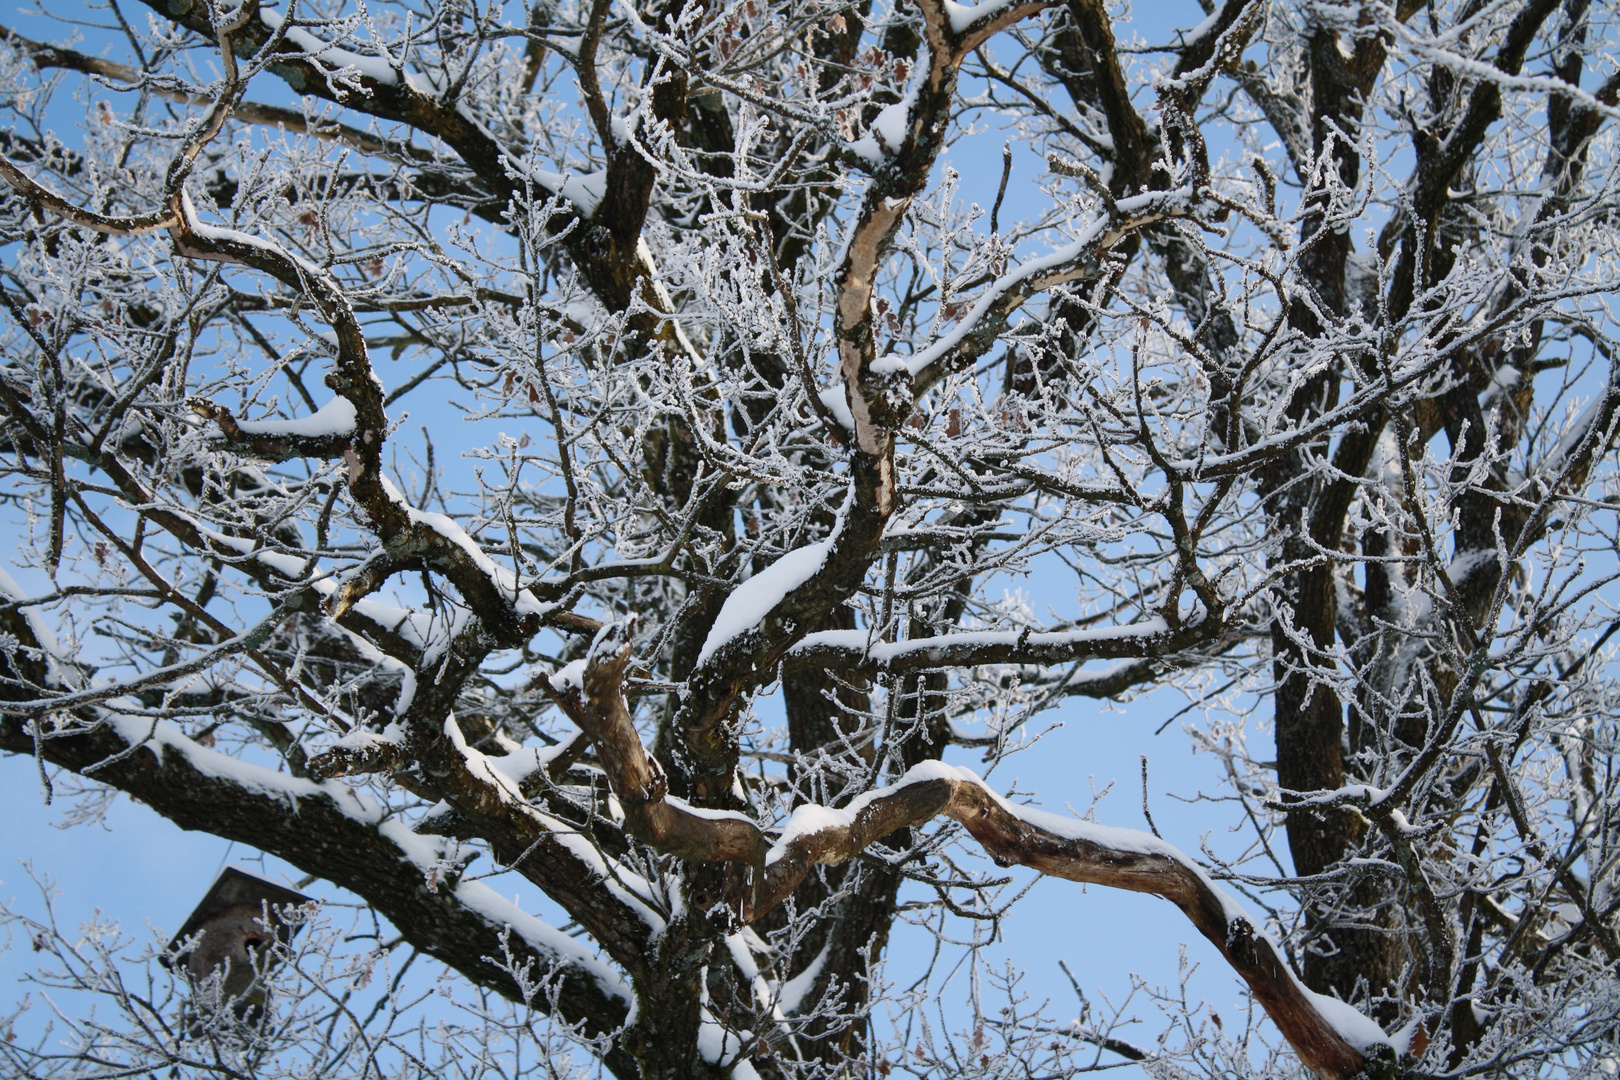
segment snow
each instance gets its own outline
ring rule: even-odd
[[[400,661],[384,653],[360,634],[354,633],[333,622],[334,627],[348,639],[360,656],[378,667],[400,674],[401,688],[393,707],[396,716],[404,716],[412,703],[417,689],[417,681],[414,669]]]
[[[1459,552],[1447,566],[1447,575],[1454,584],[1462,583],[1486,565],[1497,563],[1500,557],[1499,552],[1494,548],[1482,548]]]
[[[1079,687],[1089,683],[1100,683],[1116,677],[1120,672],[1130,665],[1134,661],[1121,661],[1101,670],[1093,671],[1087,671],[1076,668],[1064,681],[1061,685],[1070,688]]]
[[[765,953],[772,952],[771,947],[760,939],[751,928],[745,927],[742,931],[728,935],[725,941],[729,952],[738,969],[749,982],[756,1002],[760,1007],[773,1010],[773,1019],[782,1020],[786,1017],[775,1006],[772,986],[763,976],[754,957],[755,950]]]
[[[346,397],[335,397],[310,416],[288,420],[251,421],[239,420],[236,426],[245,434],[271,437],[310,438],[344,437],[352,434],[356,425],[356,408]]]
[[[765,864],[769,865],[788,855],[788,845],[801,837],[813,835],[825,831],[845,828],[853,824],[856,815],[848,809],[841,810],[806,802],[795,808],[782,828],[778,840],[767,852]]]
[[[1500,399],[1517,387],[1521,380],[1521,375],[1517,368],[1504,363],[1493,373],[1490,382],[1480,398],[1481,411],[1488,411],[1499,403]]]
[[[1210,880],[1200,867],[1178,849],[1152,834],[1130,829],[1107,826],[1008,803],[969,769],[958,767],[953,770],[958,779],[976,782],[1006,811],[1036,827],[1065,838],[1094,843],[1116,850],[1164,857],[1175,861],[1198,877],[1203,885],[1219,900],[1228,928],[1242,921],[1248,925],[1256,936],[1268,941],[1279,958],[1284,955],[1276,943],[1233,897]],[[1377,1023],[1347,1003],[1311,991],[1284,965],[1294,983],[1335,1031],[1357,1050],[1366,1053],[1378,1047],[1393,1045],[1392,1040]],[[933,763],[939,773],[952,768],[941,763]]]
[[[812,962],[799,974],[782,983],[777,994],[777,1008],[785,1015],[790,1015],[799,1011],[804,998],[823,969],[829,956],[832,941],[830,937]]]
[[[722,1065],[729,1060],[733,1062],[731,1070],[733,1080],[758,1080],[758,1073],[746,1060],[740,1060],[745,1044],[752,1039],[752,1033],[747,1031],[732,1032],[716,1022],[705,1004],[701,1009],[701,1018],[696,1047],[701,1059],[712,1064]]]
[[[849,144],[849,150],[868,164],[874,168],[881,166],[884,159],[883,153],[875,138],[868,136],[854,141]]]
[[[807,651],[820,646],[856,651],[879,664],[887,664],[909,656],[923,655],[932,660],[943,661],[950,651],[997,646],[1079,648],[1087,644],[1138,638],[1149,639],[1168,632],[1168,624],[1160,617],[1156,616],[1139,622],[1118,626],[1052,632],[1028,633],[1019,630],[997,631],[971,631],[896,642],[872,642],[866,630],[843,630],[823,631],[806,635],[791,651]]]
[[[1221,12],[1218,8],[1202,22],[1190,30],[1180,35],[1182,49],[1199,41],[1211,31],[1218,23]]]
[[[904,142],[912,98],[909,94],[905,100],[888,106],[881,110],[870,126],[869,130],[887,154],[893,154]]]
[[[451,607],[449,616],[415,611],[370,598],[364,598],[352,604],[352,611],[395,634],[422,651],[424,663],[430,664],[442,654],[471,620],[471,611],[460,606]],[[255,547],[257,541],[234,537],[197,525],[199,532],[220,546],[240,552],[291,580],[302,580],[305,570],[305,558]],[[416,684],[414,672],[406,665],[382,652],[366,639],[335,623],[334,628],[345,635],[364,658],[401,675],[403,683],[400,697],[395,706],[396,715],[403,715],[414,695]],[[363,562],[337,578],[315,577],[307,584],[324,598],[333,596],[347,580],[363,568]]]
[[[885,107],[874,120],[868,130],[868,135],[851,143],[849,150],[874,167],[880,166],[886,159],[897,151],[904,142],[908,118],[913,95],[909,93],[903,101]]]
[[[559,963],[577,968],[592,976],[603,991],[627,1003],[632,1002],[633,994],[619,973],[578,941],[535,916],[524,911],[514,902],[506,899],[482,882],[461,881],[453,892],[457,900],[495,925],[508,927],[534,949],[556,957]]]
[[[808,582],[821,571],[842,530],[849,504],[847,500],[831,533],[823,540],[788,552],[757,574],[737,586],[726,599],[700,651],[696,666],[701,667],[721,648],[758,626],[791,592]]]
[[[577,967],[593,977],[604,992],[633,1005],[633,994],[619,973],[573,938],[523,910],[513,901],[509,901],[481,882],[464,880],[458,883],[453,894],[457,900],[495,926],[508,927],[535,950],[555,956],[560,963]],[[398,846],[412,864],[426,874],[437,868],[445,856],[444,838],[416,833],[400,818],[390,818],[377,824],[378,832]]]
[[[728,820],[737,821],[750,825],[755,824],[752,818],[745,814],[737,811],[719,810],[696,807],[675,796],[666,795],[665,802],[674,807],[696,817],[708,820]]]
[[[1384,789],[1364,784],[1349,784],[1330,792],[1326,792],[1298,800],[1296,805],[1330,805],[1342,801],[1353,800],[1372,805],[1382,800],[1386,793]]]
[[[862,809],[874,801],[892,794],[910,785],[936,779],[969,780],[982,785],[982,781],[970,770],[956,768],[939,761],[925,761],[911,768],[893,784],[862,793],[843,808],[833,808],[811,803],[802,804],[795,808],[782,828],[777,841],[766,854],[767,866],[786,856],[789,844],[800,837],[851,826]]]
[[[666,922],[652,907],[653,891],[650,883],[627,866],[616,862],[610,864],[593,843],[579,834],[577,828],[528,804],[513,774],[539,759],[522,755],[518,761],[501,764],[502,756],[489,756],[467,745],[454,717],[446,717],[443,730],[471,771],[497,788],[508,805],[529,816],[552,835],[552,839],[593,872],[616,899],[635,912],[653,935],[662,932]]]
[[[201,220],[187,190],[183,188],[180,194],[185,225],[195,235],[218,242],[232,243],[255,248],[292,263],[303,273],[307,273],[324,281],[328,279],[328,275],[313,264],[273,243],[247,233],[211,224]]]
[[[560,694],[566,694],[572,689],[583,687],[583,682],[587,661],[583,657],[568,663],[550,676],[550,686]]]
[[[360,728],[354,728],[331,744],[331,749],[339,748],[360,750],[375,746],[388,745],[404,746],[405,740],[404,732],[396,722],[392,722],[380,733]]]
[[[301,798],[323,798],[331,800],[344,815],[365,824],[376,825],[381,819],[381,810],[362,800],[345,785],[334,781],[318,782],[286,775],[269,768],[240,760],[196,743],[169,722],[110,712],[103,717],[107,726],[131,747],[146,746],[161,759],[168,754],[177,754],[202,775],[231,782],[246,790],[267,796],[295,808]]]
[[[295,581],[303,579],[306,559],[258,547],[261,540],[235,537],[214,530],[193,521],[200,535],[220,546],[237,552],[274,570],[279,574]],[[310,583],[318,588],[324,585],[327,590],[335,588],[330,581],[317,581]]]
[[[449,645],[471,619],[471,611],[454,607],[449,618],[413,611],[365,597],[353,605],[354,612],[396,634],[422,651],[424,663],[432,663]],[[305,558],[255,547],[256,540],[231,537],[198,524],[199,532],[220,546],[237,551],[269,567],[291,580],[302,580],[305,569]],[[401,692],[394,706],[395,715],[403,715],[413,699],[417,686],[415,674],[410,667],[384,653],[364,637],[333,622],[334,629],[345,635],[361,656],[375,665],[399,674],[402,680]],[[323,597],[330,597],[340,589],[342,583],[362,568],[360,564],[338,579],[315,577],[308,585]]]
[[[300,800],[326,800],[341,814],[361,824],[375,828],[380,836],[394,844],[405,860],[427,873],[441,862],[445,852],[443,838],[416,834],[404,820],[385,816],[385,808],[361,796],[341,781],[318,781],[294,777],[200,745],[169,722],[108,711],[102,714],[105,724],[131,748],[145,746],[161,760],[176,754],[197,772],[278,801],[296,810]],[[461,882],[454,891],[456,899],[497,926],[508,926],[533,948],[592,975],[603,991],[630,1003],[634,998],[620,974],[575,940],[524,911],[480,882]],[[348,745],[401,741],[403,734],[393,723],[380,734],[352,732],[339,742]],[[0,567],[0,590],[15,600],[26,596],[7,572]],[[588,843],[581,844],[600,863],[600,857]],[[575,835],[558,839],[579,841]],[[54,647],[54,636],[41,639],[50,642]]]
[[[1006,812],[1034,826],[1059,837],[1091,843],[1119,851],[1170,858],[1202,875],[1202,871],[1178,849],[1150,833],[1132,829],[1106,826],[1076,818],[1067,817],[1026,806],[1009,803],[969,768],[932,761],[911,768],[895,787],[930,779],[945,779],[974,784],[981,788]],[[1222,891],[1210,883],[1210,888],[1218,894]],[[1228,904],[1229,911],[1236,904]]]
[[[606,193],[607,174],[605,170],[599,170],[592,173],[570,176],[548,170],[519,165],[520,172],[552,192],[565,198],[574,205],[582,217],[589,219],[594,216]]]
[[[855,422],[849,406],[845,384],[841,382],[835,385],[824,388],[818,392],[818,398],[835,421],[847,430],[853,432],[855,428]]]
[[[1570,454],[1578,448],[1594,424],[1607,396],[1600,394],[1593,399],[1563,435],[1555,449],[1548,457],[1545,471],[1561,470]]]
[[[612,896],[641,919],[652,936],[662,934],[667,922],[654,908],[654,888],[647,879],[625,864],[609,861],[591,840],[579,834],[578,827],[530,806],[525,811],[552,834],[551,839],[587,868]]]
[[[71,658],[62,655],[60,644],[53,629],[35,606],[28,606],[20,609],[27,624],[34,636],[46,664],[46,681],[48,685],[62,686],[67,684],[63,677],[64,669],[71,666]],[[31,599],[4,567],[0,565],[0,596],[13,601],[23,601]]]
[[[976,5],[965,5],[949,0],[945,0],[944,8],[950,21],[952,30],[957,35],[963,34],[977,21],[990,19],[1012,5],[1010,0],[992,0]]]
[[[443,732],[466,764],[470,772],[481,777],[497,789],[505,800],[514,805],[521,807],[527,804],[519,785],[519,778],[514,778],[505,768],[497,767],[496,763],[511,755],[490,756],[468,745],[459,725],[452,714],[447,714],[443,724]]]
[[[1294,976],[1294,983],[1333,1029],[1348,1043],[1362,1053],[1370,1053],[1378,1048],[1393,1046],[1393,1041],[1378,1024],[1352,1006],[1338,999],[1317,993],[1308,989]]]
[[[910,769],[892,785],[864,793],[840,810],[808,803],[794,809],[766,860],[768,865],[787,855],[787,846],[796,838],[850,826],[866,805],[913,784],[939,779],[975,785],[1008,814],[1050,834],[1066,839],[1095,844],[1113,851],[1161,857],[1175,862],[1197,877],[1203,886],[1219,900],[1228,928],[1244,922],[1256,936],[1265,938],[1280,958],[1284,954],[1265,931],[1232,896],[1212,882],[1202,869],[1177,848],[1148,832],[1103,825],[1008,802],[969,768],[949,765],[942,761],[925,761]],[[1375,1022],[1347,1003],[1309,991],[1290,971],[1289,976],[1322,1016],[1346,1042],[1365,1053],[1377,1047],[1395,1045]],[[781,996],[784,1010],[791,1011],[799,999],[784,986]],[[804,985],[793,988],[798,996],[815,976],[812,970],[806,970]]]
[[[508,753],[487,755],[485,759],[487,766],[513,785],[517,785],[538,771],[567,748],[568,743],[559,743],[553,746],[541,747],[520,746],[513,749]]]
[[[286,40],[311,54],[311,59],[332,66],[337,70],[353,69],[363,76],[383,85],[396,85],[398,81],[395,70],[386,57],[356,53],[324,42],[301,27],[292,27],[285,30]],[[283,12],[261,7],[259,13],[264,23],[273,30],[280,29],[286,20]]]
[[[514,609],[520,614],[543,614],[549,609],[538,601],[528,589],[519,588],[515,575],[494,562],[461,526],[446,514],[420,510],[410,505],[385,475],[381,480],[387,497],[405,510],[410,521],[434,531],[464,551],[478,568],[503,592],[511,597]]]
[[[901,100],[882,109],[868,128],[867,135],[849,144],[850,151],[875,168],[880,166],[904,144],[910,124],[910,115],[920,82],[914,79]],[[926,45],[918,58],[918,68],[925,70],[928,62]],[[993,0],[991,7],[1000,6],[1003,0]]]
[[[1597,113],[1610,117],[1620,116],[1620,109],[1601,101],[1591,93],[1554,76],[1527,76],[1507,73],[1493,63],[1462,55],[1445,47],[1448,38],[1453,38],[1462,31],[1462,24],[1453,27],[1450,34],[1436,37],[1427,30],[1417,32],[1397,19],[1382,20],[1381,26],[1399,39],[1401,45],[1438,66],[1444,67],[1470,80],[1494,83],[1504,91],[1511,90],[1558,95],[1578,102]]]
[[[697,348],[687,335],[680,320],[674,317],[678,308],[672,296],[665,287],[664,278],[658,267],[653,253],[645,237],[641,235],[637,242],[637,258],[642,262],[663,314],[668,320],[683,351],[693,362],[695,370],[700,370],[707,366],[707,360],[703,352]]]
[[[754,959],[751,947],[743,931],[727,935],[725,942],[729,953],[743,975],[751,981],[760,978],[760,971],[757,963]]]

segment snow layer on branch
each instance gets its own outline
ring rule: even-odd
[[[1290,977],[1323,1018],[1345,1041],[1364,1054],[1369,1054],[1379,1048],[1395,1046],[1396,1042],[1374,1021],[1349,1004],[1338,999],[1314,992],[1304,986],[1289,970]]]
[[[874,168],[879,167],[902,146],[908,133],[911,111],[916,98],[919,82],[914,79],[901,100],[882,109],[869,126],[867,135],[849,144],[849,150]],[[920,50],[917,65],[919,70],[927,71],[928,51],[925,44]],[[996,7],[1005,0],[993,0]]]
[[[221,226],[211,224],[201,219],[187,189],[182,188],[180,194],[186,226],[195,235],[217,242],[232,243],[255,248],[292,263],[303,273],[325,280],[329,275],[309,261],[279,245],[252,234]]]
[[[873,167],[879,166],[890,156],[895,153],[904,141],[914,94],[912,90],[902,101],[885,107],[874,119],[868,130],[868,135],[850,144],[850,150]]]
[[[738,821],[751,825],[755,824],[753,819],[747,815],[738,811],[707,809],[693,806],[684,800],[672,795],[665,795],[665,803],[694,816],[708,820],[731,820]]]
[[[550,685],[559,693],[567,693],[572,689],[583,688],[587,662],[586,658],[579,658],[565,665],[549,677]]]
[[[1120,641],[1135,638],[1148,639],[1165,633],[1169,627],[1162,618],[1156,616],[1139,622],[1120,626],[1036,633],[1012,630],[970,631],[895,642],[873,642],[866,630],[830,630],[806,635],[791,651],[806,651],[819,647],[829,647],[856,651],[881,664],[916,655],[926,655],[931,659],[946,660],[950,651],[985,647],[1008,646],[1039,648],[1081,646],[1091,642]]]
[[[1012,6],[1013,0],[991,0],[975,5],[966,5],[957,3],[952,0],[945,0],[944,9],[949,19],[953,32],[959,34],[966,32],[975,22],[992,17]]]
[[[381,480],[388,497],[405,510],[411,522],[429,528],[464,551],[478,568],[499,589],[512,598],[513,608],[520,614],[543,614],[549,609],[538,601],[529,590],[519,587],[515,575],[495,562],[469,534],[448,515],[420,510],[410,505],[385,475]]]
[[[619,973],[578,941],[524,910],[514,901],[509,901],[481,882],[460,881],[453,892],[457,900],[496,927],[509,928],[536,951],[554,956],[559,964],[576,967],[593,977],[603,992],[633,1005],[633,993]],[[391,818],[377,825],[379,833],[396,844],[425,876],[440,868],[446,856],[447,841],[443,838],[418,834],[399,818]]]
[[[757,626],[787,595],[821,571],[832,548],[832,537],[788,552],[762,571],[741,584],[728,596],[700,652],[697,663],[701,666],[720,648]]]
[[[508,927],[535,950],[556,956],[560,963],[576,967],[592,975],[603,991],[627,1003],[633,1002],[633,994],[619,973],[578,941],[537,917],[524,911],[513,901],[507,900],[484,883],[463,881],[454,889],[456,899],[494,925]]]
[[[1265,938],[1279,957],[1284,955],[1276,943],[1233,897],[1210,880],[1201,868],[1177,848],[1152,834],[1136,830],[1102,825],[1007,802],[970,769],[929,761],[932,773],[976,782],[1007,812],[1036,827],[1060,837],[1093,843],[1113,850],[1166,857],[1178,863],[1195,875],[1219,901],[1228,927],[1236,925],[1240,920],[1248,925],[1256,936]],[[1378,1047],[1392,1046],[1393,1042],[1377,1023],[1347,1003],[1312,992],[1288,969],[1290,977],[1302,993],[1313,1002],[1318,1012],[1348,1043],[1364,1054]],[[901,780],[904,784],[919,769],[913,769]]]
[[[1607,394],[1598,394],[1585,408],[1572,425],[1564,432],[1555,448],[1548,456],[1542,470],[1544,474],[1550,474],[1557,470],[1562,470],[1568,457],[1578,448],[1594,424],[1606,399]]]
[[[846,383],[840,382],[834,385],[824,388],[818,392],[818,397],[834,420],[847,430],[853,432],[855,428],[855,422],[848,403]]]
[[[110,712],[103,716],[107,726],[130,746],[147,746],[162,761],[166,754],[177,754],[202,775],[230,782],[248,791],[259,793],[294,807],[303,798],[329,798],[345,816],[369,825],[379,822],[382,816],[380,809],[359,798],[345,785],[332,781],[318,782],[286,775],[269,768],[241,760],[198,744],[169,722]]]
[[[810,580],[821,571],[842,530],[849,504],[847,500],[829,536],[823,540],[788,552],[757,574],[738,585],[726,599],[700,651],[696,664],[701,667],[722,647],[758,626],[790,593]]]
[[[414,611],[366,597],[353,604],[355,612],[396,634],[422,651],[424,662],[431,662],[443,653],[471,618],[471,611],[455,606],[448,617]],[[302,557],[258,547],[259,540],[232,537],[198,524],[199,532],[221,546],[240,552],[291,580],[301,580],[304,576],[306,560]],[[384,653],[364,637],[334,622],[328,625],[346,637],[363,657],[374,664],[400,674],[403,686],[395,706],[396,715],[403,715],[413,699],[417,687],[414,669]],[[342,578],[314,577],[308,585],[324,598],[333,595],[347,575],[359,572],[355,566]]]
[[[1220,900],[1228,927],[1240,919],[1247,921],[1256,933],[1263,933],[1240,904],[1210,880],[1201,868],[1177,848],[1152,834],[1138,830],[1104,825],[1008,802],[972,770],[965,767],[953,767],[940,762],[929,762],[910,771],[902,783],[925,766],[932,766],[934,775],[971,782],[982,788],[1003,810],[1035,827],[1062,838],[1090,843],[1116,851],[1164,857],[1178,863],[1197,877]]]
[[[544,169],[519,164],[520,173],[555,194],[559,195],[571,202],[583,217],[590,218],[594,216],[606,193],[607,174],[605,170],[574,176],[570,176]]]
[[[722,1065],[729,1060],[733,1061],[731,1072],[732,1080],[758,1080],[758,1073],[747,1060],[740,1060],[745,1045],[752,1040],[752,1033],[745,1031],[733,1032],[715,1021],[708,1007],[704,1005],[701,1009],[701,1020],[697,1040],[697,1050],[703,1060],[712,1064]]]
[[[777,841],[767,852],[765,864],[770,865],[786,855],[790,844],[801,837],[813,835],[823,831],[843,828],[853,824],[855,815],[853,809],[837,809],[813,803],[804,803],[795,808],[783,826]]]
[[[292,581],[302,580],[307,559],[297,556],[260,547],[262,541],[258,538],[233,537],[193,521],[199,533],[218,545],[238,552],[271,569]],[[336,588],[329,580],[315,579],[310,584],[324,594]]]
[[[335,397],[310,416],[288,420],[249,421],[239,419],[237,426],[245,434],[261,436],[310,438],[343,437],[353,433],[356,423],[356,408],[346,397]]]
[[[982,782],[971,770],[959,769],[939,761],[926,761],[912,767],[893,784],[862,793],[841,809],[810,803],[798,805],[784,824],[777,841],[766,854],[766,864],[770,865],[787,854],[788,846],[797,838],[852,825],[860,811],[872,802],[892,794],[909,785],[935,779],[970,780],[983,786]]]
[[[783,982],[777,992],[777,1006],[779,1011],[786,1015],[791,1015],[799,1011],[805,997],[822,971],[828,959],[831,947],[830,936],[816,957],[801,973]]]
[[[394,67],[385,57],[361,54],[326,43],[301,27],[286,28],[285,37],[288,42],[311,54],[312,59],[340,70],[350,68],[380,84],[396,85],[398,81]],[[286,20],[283,12],[261,7],[259,13],[263,22],[273,30],[281,28]]]
[[[331,749],[343,748],[361,750],[384,745],[390,745],[402,747],[405,745],[405,734],[397,722],[391,722],[380,733],[361,728],[354,728],[331,744]]]
[[[60,644],[53,629],[34,605],[20,609],[43,655],[46,667],[46,681],[48,685],[65,686],[63,671],[71,667],[71,658],[62,655]],[[0,595],[11,601],[24,601],[30,599],[28,595],[4,568],[0,566]]]
[[[1192,29],[1179,34],[1181,48],[1190,46],[1204,38],[1218,23],[1220,18],[1220,10],[1218,9]]]

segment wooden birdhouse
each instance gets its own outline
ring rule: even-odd
[[[263,981],[274,960],[274,945],[289,943],[300,924],[284,920],[285,908],[310,903],[309,896],[231,865],[221,872],[170,943],[167,955],[177,957],[194,989],[194,1010],[213,1011],[195,997],[196,991],[206,989],[214,1009],[229,1004],[237,1019],[251,1024],[264,1015],[266,1000]],[[189,952],[179,955],[183,945],[195,936],[196,942]]]

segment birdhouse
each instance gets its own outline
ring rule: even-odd
[[[195,991],[206,987],[215,1007],[228,1003],[239,1020],[251,1023],[263,1016],[266,999],[262,982],[274,955],[274,945],[288,943],[299,927],[284,918],[286,908],[310,903],[309,896],[231,865],[221,872],[170,943],[167,955],[177,957],[182,946],[195,936],[195,945],[180,960]],[[204,1002],[194,1001],[200,1010]]]

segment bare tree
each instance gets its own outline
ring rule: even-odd
[[[908,879],[930,889],[939,919],[993,907],[982,860],[1167,898],[1213,944],[1302,1063],[1318,1075],[1607,1075],[1620,1020],[1614,620],[1617,251],[1617,26],[1590,0],[1226,0],[1195,27],[1134,44],[1101,0],[863,0],[501,4],[112,0],[83,49],[3,31],[4,497],[20,536],[5,589],[0,748],[36,759],[47,791],[74,775],[142,800],[173,821],[267,851],[356,895],[407,944],[529,1017],[616,1076],[1062,1075],[1129,1058],[1171,1076],[1277,1071],[1244,1031],[1172,1016],[1187,1037],[1137,1048],[1100,1026],[985,1010],[969,1045],[904,1046],[874,1012],[879,964]],[[1068,697],[1125,698],[1167,684],[1199,701],[1241,845],[1201,863],[1156,836],[1041,812],[945,760],[954,745],[1012,754],[1022,724]],[[244,1076],[266,1065],[143,1028],[125,994],[132,1035],[42,1059],[9,1042],[10,1061],[41,1075],[117,1075],[172,1066]],[[572,920],[565,934],[462,875],[480,855],[536,884]],[[1003,164],[991,210],[964,202],[946,150]],[[431,1069],[428,1059],[304,1048],[317,1072]],[[1066,595],[1045,614],[1004,594],[1021,577]],[[292,1009],[350,974],[314,971]],[[786,728],[761,722],[755,701],[777,690]],[[1247,746],[1258,720],[1274,725],[1276,753]]]

